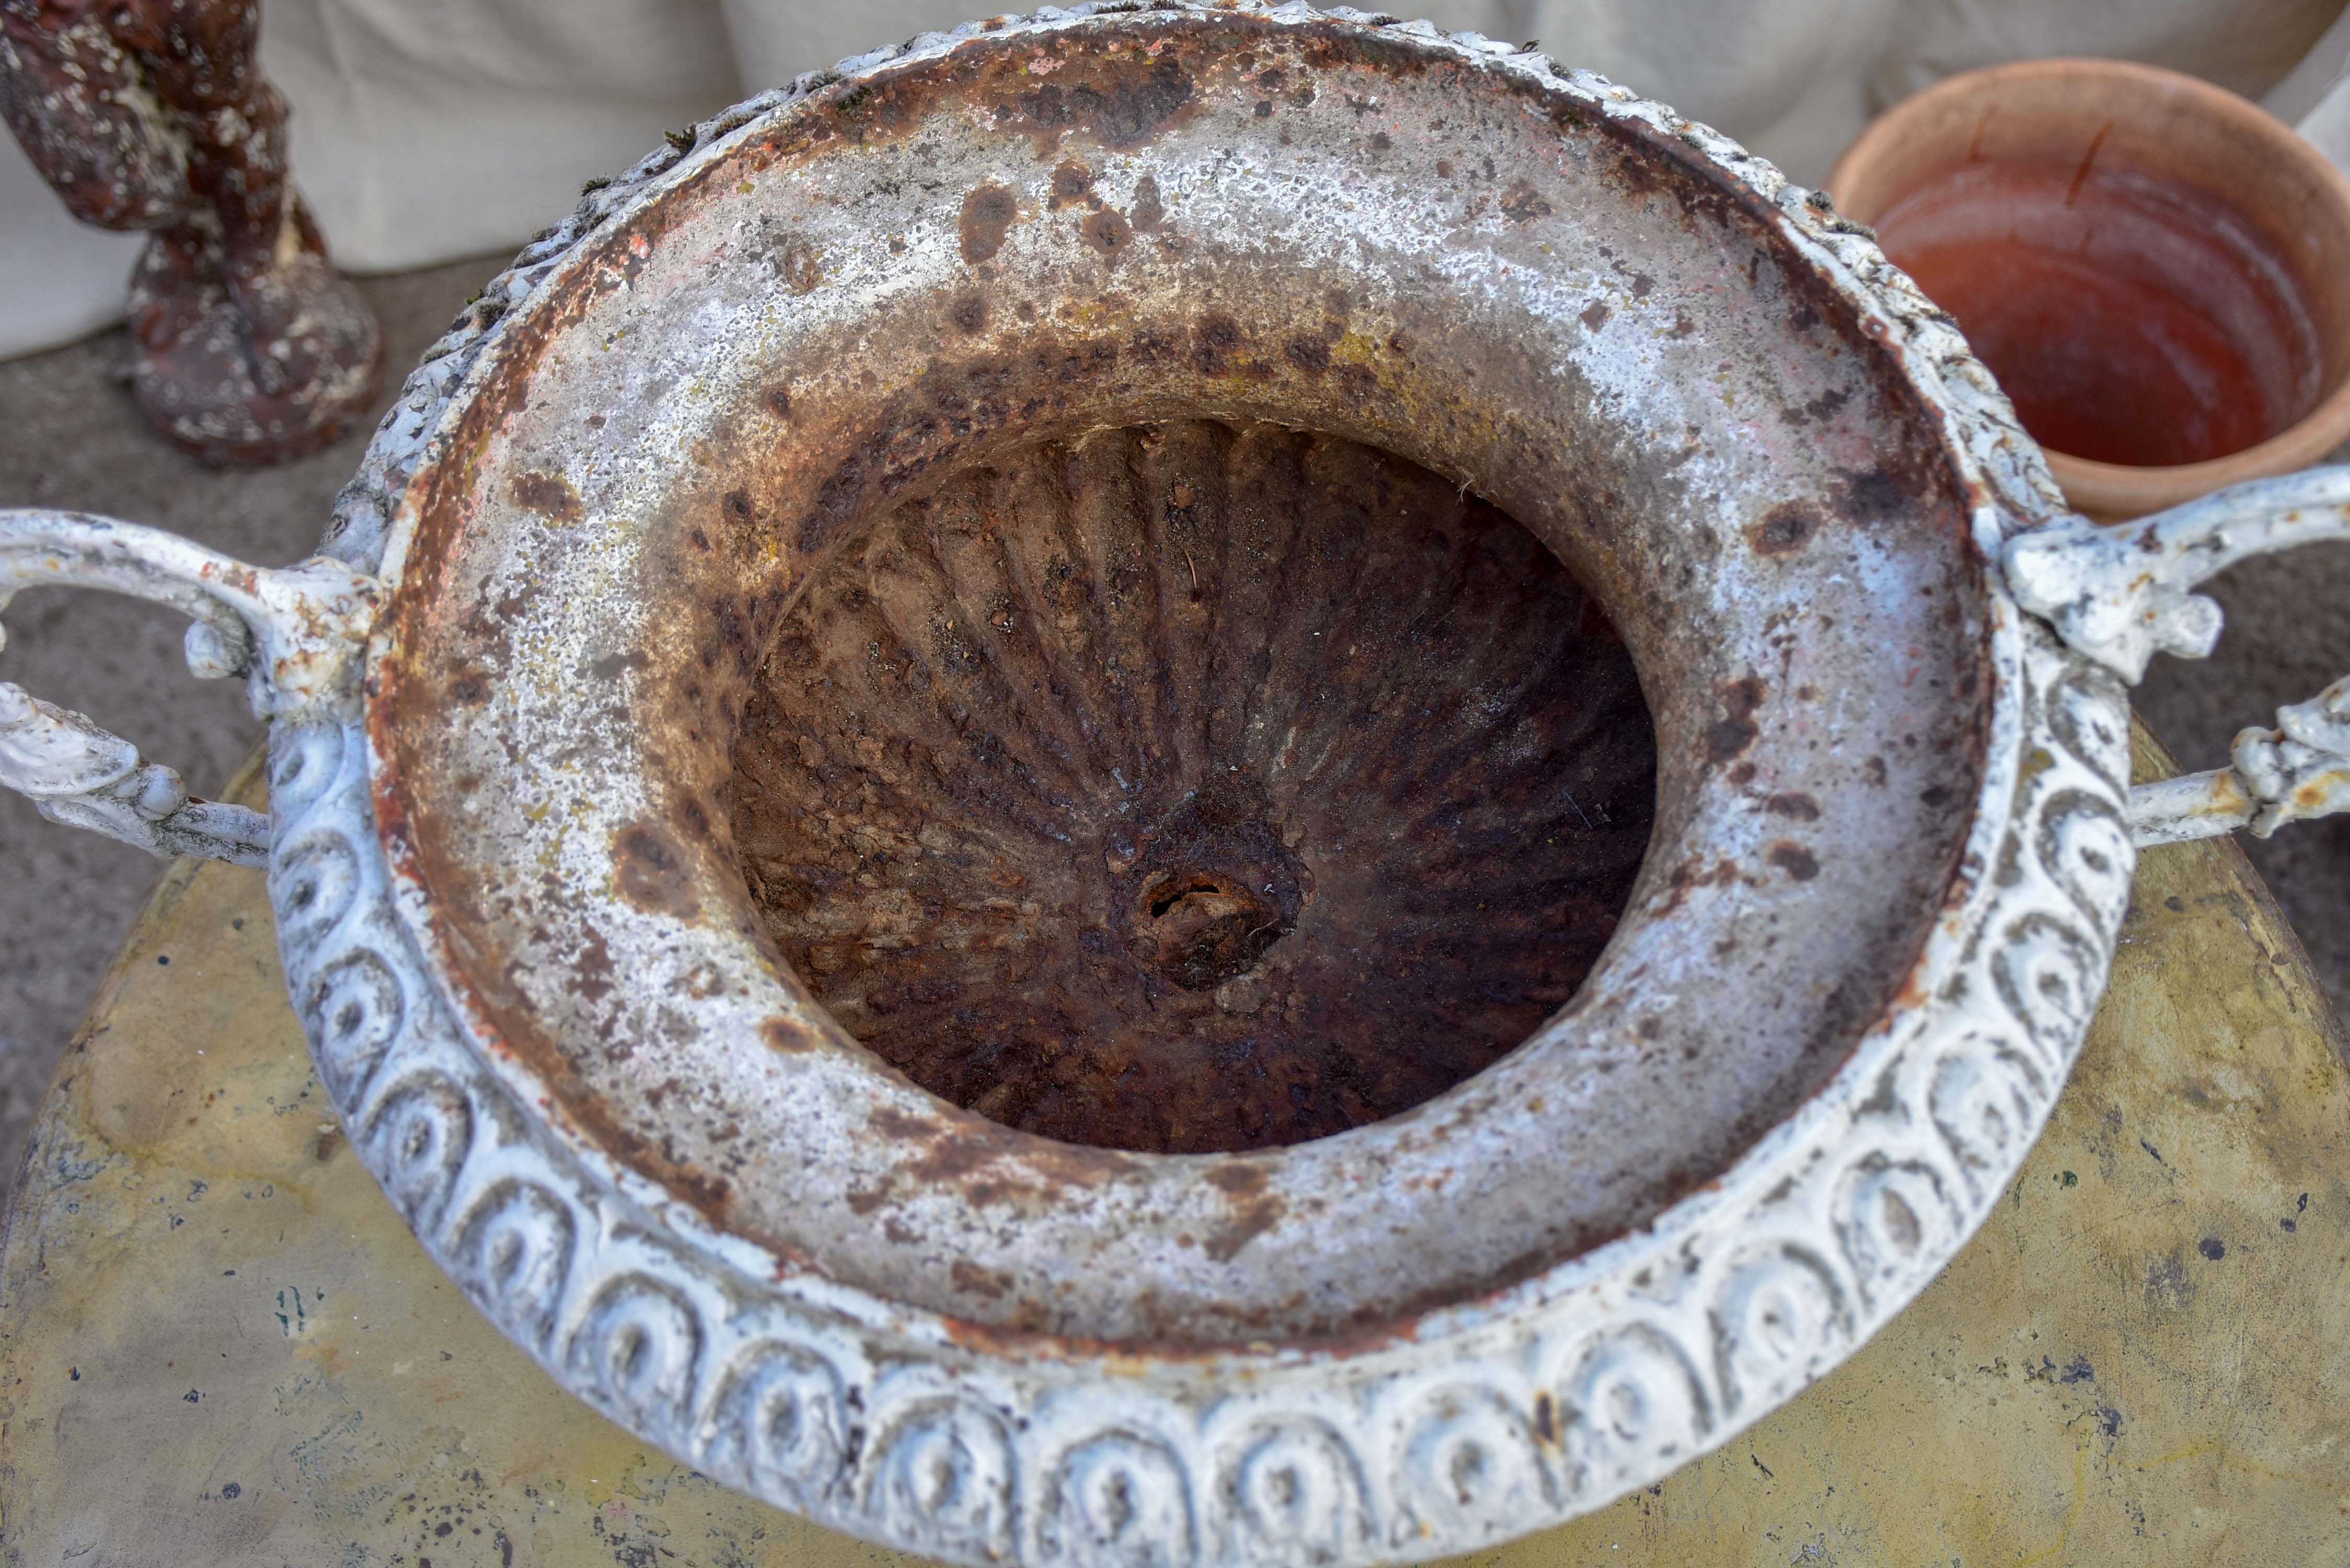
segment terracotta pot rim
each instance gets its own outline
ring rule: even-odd
[[[1880,115],[1841,153],[1825,182],[1838,209],[1857,221],[1873,224],[1883,213],[1847,208],[1846,197],[1858,173],[1881,161],[1908,127],[1947,105],[2030,79],[2099,78],[2130,81],[2190,101],[2196,109],[2242,130],[2297,167],[2330,195],[2345,231],[2350,231],[2350,177],[2296,131],[2250,100],[2193,75],[2139,62],[2088,57],[2058,57],[2006,63],[1960,73],[1909,97]],[[2315,406],[2276,434],[2235,452],[2193,463],[2155,466],[2120,464],[2082,458],[2043,445],[2050,466],[2072,505],[2093,514],[2124,518],[2162,509],[2232,484],[2288,472],[2318,461],[2350,436],[2350,365]]]
[[[2066,497],[2085,512],[2129,517],[2168,507],[2234,484],[2290,472],[2319,462],[2350,436],[2350,375],[2345,381],[2300,421],[2272,438],[2226,456],[2189,464],[2142,467],[2083,459],[2045,446],[2043,451]]]

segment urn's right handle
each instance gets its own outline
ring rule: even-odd
[[[2350,539],[2350,466],[2334,466],[2239,485],[2134,523],[2104,527],[2079,517],[2014,537],[2005,548],[2004,569],[2011,590],[2022,607],[2047,618],[2072,647],[2135,683],[2157,650],[2195,659],[2209,655],[2222,628],[2219,606],[2190,589],[2241,559],[2307,543]],[[2244,826],[2264,837],[2286,822],[2350,810],[2350,677],[2310,701],[2279,709],[2275,727],[2247,727],[2234,739],[2231,767],[2136,787],[2127,805],[2133,837],[2142,846],[2210,836]]]
[[[171,605],[192,616],[185,657],[198,677],[244,675],[255,713],[265,718],[316,712],[343,717],[354,710],[359,658],[382,595],[376,579],[323,556],[284,569],[255,568],[159,530],[71,512],[0,510],[0,612],[21,588],[50,584],[105,588]],[[142,759],[134,747],[80,715],[38,701],[14,684],[0,680],[0,784],[28,795],[49,819],[91,829],[164,856],[188,854],[258,865],[268,848],[268,820],[250,809],[192,799],[172,771]]]

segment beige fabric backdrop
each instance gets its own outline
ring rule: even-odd
[[[569,209],[584,180],[626,167],[671,129],[794,75],[977,13],[978,0],[264,0],[263,61],[293,105],[294,169],[343,266],[357,273],[393,271],[515,245]],[[2344,0],[1429,0],[1412,9],[1442,25],[1539,45],[1562,63],[1592,67],[1725,130],[1813,183],[1874,112],[1957,69],[2054,53],[2121,56],[2194,72],[2272,106],[2350,160],[2350,88],[2335,91],[2350,56]],[[7,139],[0,137],[0,358],[75,338],[116,321],[137,237],[78,229]]]

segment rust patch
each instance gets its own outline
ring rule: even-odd
[[[722,502],[722,511],[727,522],[737,534],[756,529],[761,521],[758,512],[747,490],[739,488],[726,493]],[[694,542],[702,548],[708,549],[707,538],[697,532]]]
[[[493,692],[493,674],[477,660],[468,660],[452,672],[445,687],[445,693],[452,702],[463,707],[479,707],[487,703]]]
[[[1426,74],[1431,67],[1430,57],[1409,37],[1339,25],[1300,29],[1300,48],[1305,60],[1321,71],[1342,71],[1357,66],[1367,66],[1378,75],[1405,80]],[[1309,83],[1297,90],[1311,92]]]
[[[1731,762],[1754,743],[1760,733],[1752,716],[1762,703],[1766,690],[1762,681],[1750,676],[1726,684],[1722,689],[1724,716],[1706,729],[1705,741],[1709,762],[1717,765]]]
[[[1131,205],[1130,221],[1136,232],[1148,233],[1157,230],[1164,218],[1162,200],[1155,177],[1145,173],[1137,182]]]
[[[1269,1181],[1269,1173],[1263,1165],[1236,1161],[1215,1166],[1207,1172],[1206,1180],[1235,1199],[1246,1200],[1263,1194]]]
[[[1153,58],[1072,48],[1063,53],[1061,68],[1041,85],[1020,91],[997,103],[993,115],[998,128],[1027,131],[1047,144],[1069,130],[1082,130],[1113,150],[1129,149],[1152,138],[1182,115],[1193,104],[1195,86],[1180,62],[1170,54]]]
[[[1844,493],[1838,509],[1851,521],[1864,525],[1898,522],[1912,514],[1915,496],[1927,488],[1916,475],[1906,475],[1882,464],[1864,470],[1848,472],[1842,480]]]
[[[815,1049],[823,1043],[816,1033],[785,1019],[768,1019],[758,1027],[761,1039],[770,1049],[787,1054],[799,1054]]]
[[[1805,422],[1827,422],[1850,400],[1851,393],[1844,389],[1833,389],[1823,392],[1798,407],[1790,407],[1781,410],[1780,417],[1783,423],[1799,428]]]
[[[902,1174],[919,1189],[934,1185],[959,1186],[977,1202],[984,1203],[1009,1198],[1014,1189],[1034,1190],[1033,1184],[1008,1184],[1000,1179],[984,1184],[970,1181],[972,1177],[1006,1159],[1014,1152],[1009,1138],[985,1125],[945,1127],[918,1140],[923,1147],[920,1156],[902,1168]]]
[[[692,1167],[670,1164],[664,1175],[665,1181],[678,1190],[689,1204],[714,1222],[724,1225],[731,1206],[732,1184],[725,1178],[706,1173]]]
[[[804,235],[788,233],[772,238],[765,247],[765,260],[787,290],[796,296],[806,296],[822,285],[823,277],[820,256],[814,244]]]
[[[1805,823],[1818,821],[1822,811],[1814,796],[1804,792],[1789,792],[1772,794],[1764,803],[1765,809],[1775,815]]]
[[[580,497],[567,479],[558,474],[532,471],[516,475],[509,487],[514,503],[558,524],[577,524],[585,515]]]
[[[1193,327],[1191,361],[1201,374],[1212,377],[1229,374],[1238,368],[1238,360],[1245,340],[1243,329],[1234,317],[1220,312],[1211,312],[1201,317]]]
[[[619,830],[613,840],[619,895],[643,911],[690,919],[700,914],[699,901],[692,888],[686,852],[664,828],[641,822]]]
[[[977,1116],[957,1116],[939,1121],[883,1110],[874,1119],[877,1131],[919,1147],[920,1155],[899,1168],[897,1176],[917,1191],[943,1185],[958,1189],[971,1202],[982,1206],[1047,1199],[1069,1188],[1091,1188],[1133,1170],[1133,1161],[1111,1150],[1075,1147],[1026,1136]]]
[[[1819,866],[1815,857],[1807,849],[1789,840],[1777,840],[1772,845],[1765,858],[1797,882],[1809,881],[1818,875]]]
[[[1824,520],[1817,506],[1808,501],[1795,500],[1775,504],[1746,530],[1748,541],[1756,553],[1768,556],[1780,557],[1793,555],[1803,549],[1817,533]]]
[[[1659,914],[1669,916],[1683,907],[1691,893],[1702,888],[1733,886],[1742,879],[1736,863],[1725,857],[1721,859],[1709,871],[1690,862],[1675,867],[1667,877],[1668,894],[1658,908]]]
[[[1216,1263],[1227,1263],[1252,1241],[1276,1224],[1287,1210],[1282,1199],[1268,1195],[1237,1207],[1235,1222],[1201,1242],[1201,1251]]]
[[[1284,346],[1284,355],[1290,364],[1310,375],[1318,375],[1327,370],[1331,358],[1329,345],[1325,339],[1297,335],[1289,339]]]
[[[884,1137],[901,1139],[925,1140],[938,1137],[947,1132],[946,1127],[935,1119],[906,1114],[892,1107],[880,1107],[868,1116],[868,1125]]]
[[[1013,191],[1000,183],[989,182],[969,191],[962,203],[959,226],[961,253],[966,263],[975,265],[989,260],[998,253],[1018,213]]]
[[[993,1300],[1002,1298],[1011,1287],[1011,1276],[1000,1272],[983,1269],[964,1259],[957,1258],[950,1269],[951,1280],[955,1288]]]
[[[1064,408],[1121,369],[1121,348],[1117,342],[1043,335],[1010,354],[981,353],[965,359],[933,361],[913,386],[893,397],[861,427],[844,431],[827,449],[839,453],[794,533],[796,548],[806,556],[820,554],[850,521],[939,469],[971,442],[1050,408]],[[1171,343],[1143,331],[1128,346],[1133,361],[1146,366],[1172,353]]]
[[[1050,208],[1056,210],[1066,205],[1082,202],[1091,194],[1092,174],[1086,165],[1071,158],[1057,165],[1051,177]]]
[[[1130,222],[1114,209],[1105,208],[1093,213],[1080,223],[1080,233],[1088,246],[1105,258],[1114,262],[1121,257],[1131,244],[1134,231]]]
[[[577,963],[577,988],[581,995],[592,1002],[611,992],[616,983],[615,968],[607,941],[601,931],[590,927]]]
[[[1536,218],[1553,215],[1553,206],[1526,182],[1519,179],[1507,189],[1500,202],[1501,212],[1513,223],[1523,223]]]

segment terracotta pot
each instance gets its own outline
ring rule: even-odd
[[[2094,461],[2047,449],[2048,463],[2074,506],[2100,518],[2128,517],[2171,506],[2229,485],[2305,467],[2350,438],[2350,181],[2316,149],[2255,105],[2193,77],[2143,65],[2099,59],[2053,59],[2024,62],[1960,74],[1901,103],[1876,120],[1839,160],[1827,182],[1841,213],[1877,225],[1910,194],[1960,170],[1996,165],[2050,171],[2078,189],[2083,179],[2122,182],[2141,176],[2216,198],[2252,225],[2262,248],[2290,275],[2287,288],[2305,310],[2306,364],[2285,366],[2287,354],[2267,349],[2262,371],[2277,378],[2275,430],[2253,445],[2204,461],[2154,467]]]
[[[138,526],[48,512],[0,513],[0,589],[61,580],[147,595],[188,609],[197,672],[245,675],[272,725],[270,815],[197,802],[123,742],[0,685],[0,775],[57,817],[151,846],[266,865],[288,989],[352,1147],[466,1296],[581,1398],[707,1473],[873,1541],[969,1563],[1336,1564],[1462,1552],[1605,1503],[1731,1437],[1832,1367],[1931,1279],[2014,1179],[2102,992],[2134,865],[2123,678],[2217,629],[2186,586],[2237,552],[2349,529],[2350,476],[2303,477],[2117,538],[2084,531],[1964,343],[1856,228],[1705,127],[1532,53],[1418,24],[1218,2],[1001,17],[847,63],[680,136],[525,251],[419,367],[343,495],[321,557],[263,571]],[[2322,713],[2139,830],[2204,831],[2320,810]]]

